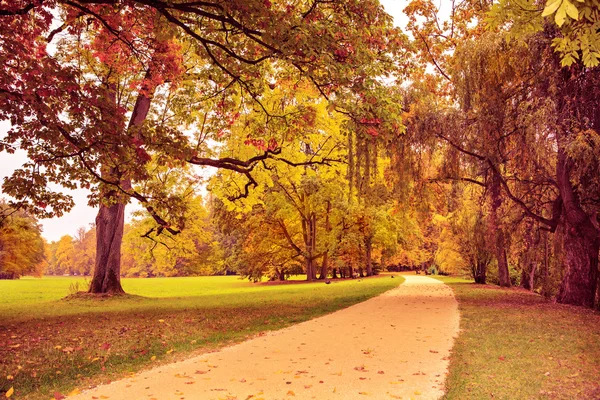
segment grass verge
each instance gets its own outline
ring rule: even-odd
[[[460,331],[451,355],[446,399],[600,399],[600,314],[591,310],[576,307],[554,304],[535,294],[519,289],[502,289],[495,286],[477,285],[457,278],[439,277],[452,288],[458,299],[461,316]]]
[[[0,397],[14,387],[13,399],[36,399],[60,398],[73,390],[116,379],[158,363],[165,363],[241,341],[262,331],[278,329],[328,313],[368,299],[400,284],[404,279],[390,279],[386,275],[361,280],[335,281],[328,286],[323,283],[276,285],[253,284],[235,277],[218,277],[123,279],[123,286],[129,295],[100,298],[80,295],[63,298],[78,284],[83,287],[83,280],[75,278],[24,279],[16,281],[0,281],[0,291],[3,295],[0,305]]]

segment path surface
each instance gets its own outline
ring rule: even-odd
[[[206,400],[213,399],[264,400],[287,399],[437,399],[442,395],[449,354],[454,338],[458,332],[459,316],[456,301],[450,288],[439,281],[425,276],[407,275],[404,284],[377,297],[334,313],[281,330],[269,333],[237,345],[180,362],[159,367],[126,379],[95,388],[71,399],[183,400],[188,399]]]

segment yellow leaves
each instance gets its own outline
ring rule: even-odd
[[[12,387],[6,392],[5,397],[8,398],[9,398],[13,395],[14,391],[14,387]]]
[[[175,349],[171,349],[167,351],[166,350],[166,354],[171,354],[174,350]]]
[[[548,0],[542,14],[543,17],[549,16],[555,13],[554,18],[556,24],[560,27],[566,22],[567,16],[574,20],[579,20],[579,12],[576,6],[569,0]]]
[[[156,360],[156,356],[154,355],[153,356],[152,355],[150,359],[152,360],[150,361],[155,361]]]
[[[79,389],[75,388],[77,389],[72,390],[68,395],[68,397],[75,396],[81,393]]]

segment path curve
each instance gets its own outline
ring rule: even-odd
[[[331,314],[260,336],[242,343],[180,362],[158,367],[128,378],[95,388],[70,399],[84,400],[95,399],[201,400],[220,399],[256,400],[295,399],[437,399],[443,395],[448,363],[447,359],[459,326],[458,306],[451,289],[440,281],[425,276],[407,275],[404,284],[379,296]]]

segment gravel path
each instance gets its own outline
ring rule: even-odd
[[[404,284],[377,297],[331,314],[257,337],[246,342],[180,362],[155,368],[126,379],[92,389],[70,399],[178,400],[193,399],[201,400],[220,399],[236,400],[315,399],[437,399],[443,395],[448,363],[447,359],[459,326],[459,316],[457,303],[450,288],[439,281],[425,276],[407,275]]]

